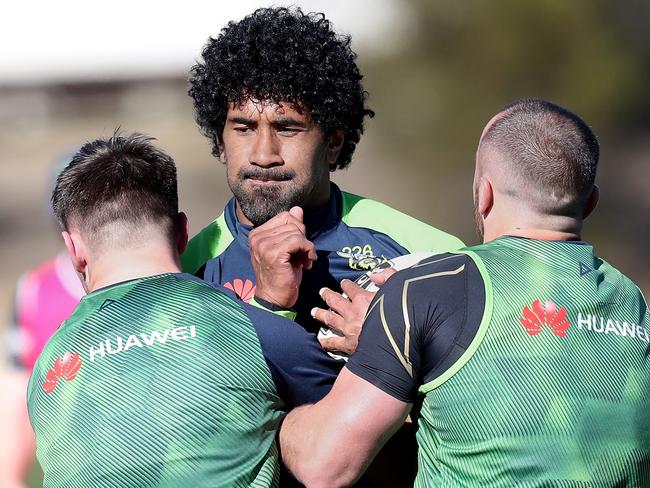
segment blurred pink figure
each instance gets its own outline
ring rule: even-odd
[[[14,362],[26,369],[31,371],[44,345],[61,323],[68,318],[85,293],[68,257],[61,252],[51,259],[23,275],[18,283],[16,295],[16,313],[17,343],[14,349]]]
[[[0,367],[6,358],[11,366],[8,370],[0,368],[0,382],[3,388],[3,399],[0,403],[0,488],[21,488],[25,486],[29,470],[34,461],[35,449],[34,435],[27,415],[26,396],[27,383],[33,367],[45,344],[58,328],[71,314],[85,292],[66,253],[63,249],[54,257],[22,275],[17,284],[13,323],[10,327],[5,357],[0,357]],[[49,176],[51,189],[60,171],[69,163],[70,158],[66,156],[57,160]]]

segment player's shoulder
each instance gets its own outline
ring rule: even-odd
[[[470,298],[483,297],[486,287],[485,277],[480,269],[480,264],[471,253],[459,252],[432,255],[422,260],[411,267],[398,271],[381,287],[378,296],[383,296],[386,303],[400,310],[406,297],[410,303],[430,304],[442,307],[442,309],[453,308]]]
[[[76,321],[72,317],[63,322],[51,336],[47,340],[33,366],[27,390],[29,400],[38,388],[42,388],[43,383],[46,379],[46,374],[53,366],[58,356],[75,349],[70,342],[70,327],[66,326]]]
[[[341,190],[342,206],[342,222],[351,227],[362,227],[381,232],[389,236],[411,252],[426,251],[445,251],[457,249],[464,246],[463,242],[455,236],[434,227],[374,199],[347,192]]]
[[[218,306],[225,306],[237,309],[241,309],[240,302],[237,298],[235,292],[219,284],[206,281],[196,276],[184,272],[165,275],[160,278],[168,281],[170,286],[174,289],[175,298],[184,297],[187,299],[187,303],[200,307],[203,305],[212,303]],[[183,293],[180,289],[184,289]]]
[[[186,249],[181,256],[181,263],[183,271],[193,274],[207,261],[217,256],[232,242],[233,238],[225,219],[225,212],[219,216],[195,235],[189,241]]]
[[[294,322],[286,318],[271,312],[249,304],[239,299],[234,291],[220,284],[206,281],[192,275],[181,273],[170,275],[186,288],[185,292],[192,303],[193,308],[201,314],[219,315],[222,319],[227,316],[238,318],[237,322],[243,320],[251,326],[258,338],[264,338],[275,339],[287,342],[294,341],[301,331],[307,333]],[[233,323],[224,324],[224,327],[237,326]]]
[[[353,225],[357,222],[363,224],[369,220],[375,220],[380,223],[383,217],[412,220],[425,227],[429,227],[428,225],[400,211],[395,209],[384,203],[374,199],[345,191],[341,191],[342,207],[342,218],[345,222]]]
[[[477,266],[475,257],[469,253],[461,252],[450,252],[431,255],[421,260],[415,264],[405,269],[398,271],[391,279],[397,278],[403,281],[416,279],[419,277],[423,277],[431,275],[444,276],[463,272],[470,268],[474,270]]]
[[[645,312],[642,311],[642,315],[650,322],[650,313],[648,313],[648,303],[646,297],[638,284],[623,272],[608,261],[599,257],[595,257],[594,268],[603,276],[602,280],[611,283],[616,283],[622,292],[628,296],[636,296],[636,298],[642,306],[645,306]]]
[[[267,357],[274,357],[284,362],[290,362],[303,367],[308,367],[310,362],[313,367],[318,363],[320,355],[330,359],[328,355],[323,351],[314,334],[309,332],[297,323],[285,317],[246,303],[240,302],[241,307],[249,319],[262,346],[263,351]]]
[[[290,343],[300,343],[314,335],[309,333],[301,326],[292,320],[279,314],[270,311],[244,302],[240,302],[243,311],[250,319],[255,329],[257,334],[262,340],[266,340],[274,343],[279,341],[286,345]]]

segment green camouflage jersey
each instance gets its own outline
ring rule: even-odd
[[[413,403],[418,424],[419,468],[416,486],[567,487],[650,486],[650,313],[640,290],[620,272],[593,254],[593,247],[584,243],[542,241],[508,237],[455,253],[432,257],[390,279],[373,301],[356,353],[346,367],[400,400]]]
[[[45,487],[131,487],[276,486],[280,469],[275,437],[285,403],[274,382],[282,375],[282,358],[277,361],[262,347],[260,333],[287,337],[290,345],[302,350],[318,346],[292,344],[293,328],[305,332],[290,321],[259,310],[251,310],[233,297],[188,275],[170,274],[129,281],[97,290],[85,297],[69,320],[65,321],[47,344],[34,369],[28,389],[28,409],[37,440],[37,457],[44,470]],[[327,379],[319,378],[320,384],[332,384],[336,371]],[[307,386],[310,378],[299,379]],[[291,328],[286,335],[281,327]]]

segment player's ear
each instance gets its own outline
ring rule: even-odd
[[[583,219],[585,219],[593,212],[596,207],[599,200],[599,189],[598,185],[594,185],[585,205],[583,212]]]
[[[217,147],[219,154],[219,159],[221,163],[226,164],[226,158],[225,147],[223,142],[223,138],[222,136],[218,136],[217,141]]]
[[[478,183],[477,206],[476,208],[483,219],[487,218],[494,204],[494,192],[490,181],[485,176],[481,176]]]
[[[327,153],[326,157],[328,165],[332,166],[335,165],[341,150],[345,138],[343,129],[337,129],[330,132],[327,136]]]
[[[79,233],[63,231],[62,234],[68,254],[76,271],[81,274],[85,275],[87,266],[87,262],[85,245]]]
[[[180,212],[177,217],[176,230],[177,228],[176,243],[176,247],[179,255],[181,255],[185,250],[187,246],[189,233],[189,224],[187,216],[184,212]]]

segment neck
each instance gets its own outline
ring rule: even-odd
[[[540,240],[556,241],[581,240],[581,230],[577,222],[575,226],[559,227],[538,226],[532,225],[506,224],[498,226],[489,225],[485,225],[483,242],[488,242],[502,236],[512,236]]]
[[[494,205],[489,214],[484,220],[484,243],[502,236],[513,236],[541,240],[555,241],[580,240],[583,220],[574,216],[547,214],[539,212],[524,206],[517,199],[510,202],[502,195],[499,199],[501,205]]]
[[[145,247],[127,248],[114,251],[103,253],[101,257],[88,264],[86,280],[86,284],[89,293],[97,289],[130,280],[167,273],[177,273],[181,271],[177,254],[171,251],[168,245],[163,244],[159,245],[148,243]]]
[[[521,237],[531,239],[551,241],[560,241],[581,240],[580,233],[564,232],[542,229],[526,229],[517,227],[498,235],[495,235],[488,237],[487,232],[485,236],[484,243],[502,236],[508,236]]]

